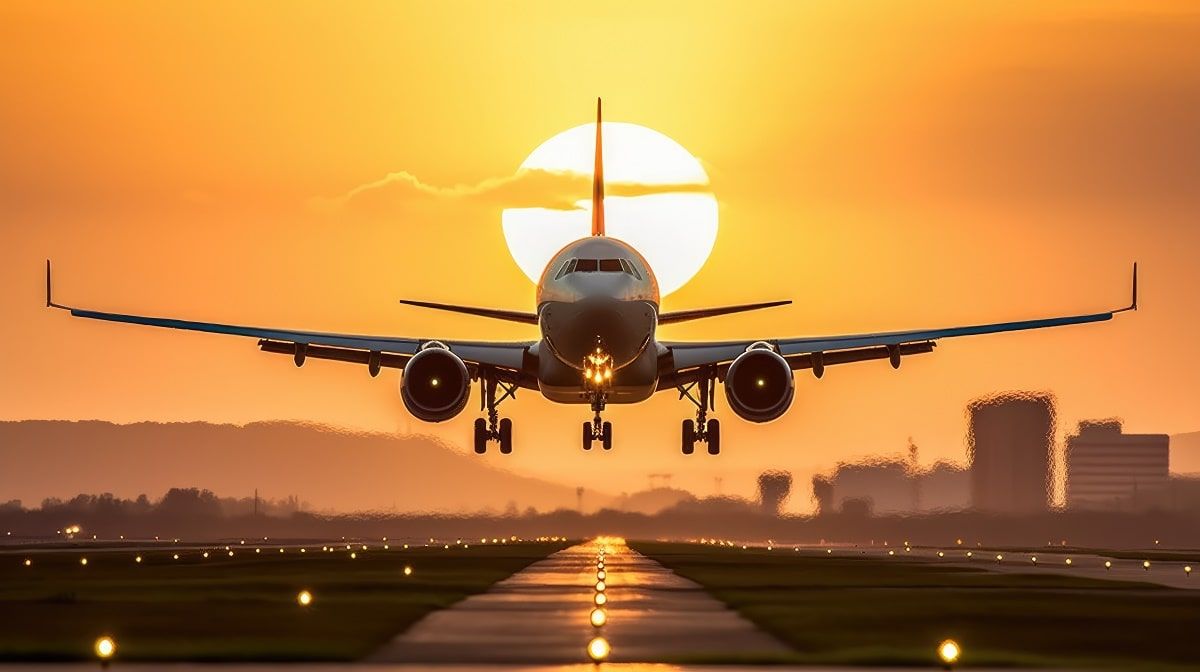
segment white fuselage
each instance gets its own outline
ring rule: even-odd
[[[608,403],[630,403],[643,400],[655,392],[658,376],[658,350],[655,338],[659,301],[659,287],[652,270],[642,255],[625,242],[604,236],[595,236],[573,242],[558,252],[547,265],[537,286],[537,308],[542,339],[537,345],[539,360],[538,385],[544,396],[552,400],[567,403],[588,403],[592,391],[603,388]],[[605,361],[596,362],[597,355]]]

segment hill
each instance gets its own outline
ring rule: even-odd
[[[0,422],[0,500],[21,499],[26,507],[36,506],[46,497],[68,498],[80,493],[109,493],[130,499],[144,492],[155,499],[170,487],[204,487],[222,496],[251,497],[257,487],[261,497],[282,499],[293,494],[313,510],[427,512],[502,511],[510,507],[546,509],[575,506],[575,492],[572,488],[490,467],[474,455],[462,454],[431,437],[360,433],[295,422],[259,422],[242,426],[204,423],[140,423],[121,425],[99,421],[26,421]]]

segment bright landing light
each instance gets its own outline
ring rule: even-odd
[[[654,130],[631,123],[604,122],[604,172],[609,194],[605,201],[607,235],[629,243],[645,257],[659,282],[662,297],[684,286],[705,264],[715,244],[718,226],[717,199],[705,189],[629,196],[612,196],[614,184],[635,184],[640,186],[685,185],[709,185],[709,179],[701,163],[676,141]],[[550,258],[565,245],[590,234],[591,203],[585,191],[573,210],[545,208],[510,208],[503,211],[502,226],[508,248],[519,267],[533,282],[537,282]],[[571,173],[591,178],[593,171],[595,124],[587,124],[561,132],[538,147],[522,162],[520,169]]]
[[[587,649],[588,655],[593,661],[598,662],[605,660],[611,652],[611,648],[607,640],[602,637],[595,637],[589,643]]]

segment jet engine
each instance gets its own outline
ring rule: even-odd
[[[727,400],[731,409],[744,420],[760,423],[773,420],[784,414],[790,406],[794,396],[794,383],[793,374],[788,362],[767,343],[754,344],[732,362],[725,376],[724,384]]]
[[[442,344],[431,342],[409,359],[404,368],[400,388],[403,404],[412,415],[425,422],[441,422],[453,418],[463,410],[469,397],[470,387],[470,376],[463,361]]]

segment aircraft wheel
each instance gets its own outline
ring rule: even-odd
[[[612,423],[608,421],[605,421],[602,426],[602,446],[604,450],[611,450],[612,446]]]
[[[696,436],[695,435],[695,422],[691,419],[685,419],[682,424],[682,454],[689,455],[694,452]]]
[[[708,451],[710,455],[716,455],[720,453],[720,423],[716,418],[708,421],[706,430]]]
[[[512,421],[508,418],[504,418],[499,421],[499,449],[502,454],[511,454],[512,450]]]
[[[483,418],[476,418],[474,425],[474,451],[478,454],[484,454],[486,451],[487,442],[489,438],[488,434],[487,423]]]
[[[582,440],[582,446],[585,451],[591,450],[593,442],[593,433],[592,426],[590,422],[583,423]]]

